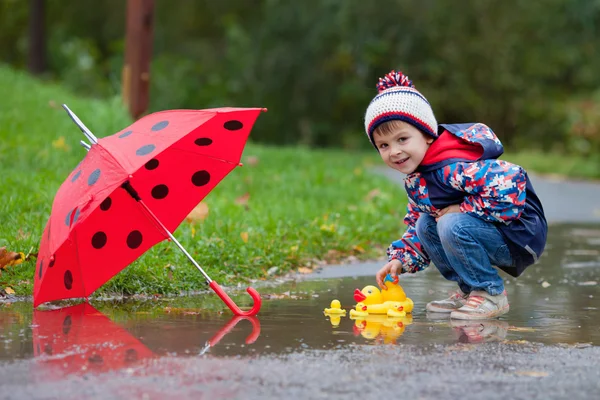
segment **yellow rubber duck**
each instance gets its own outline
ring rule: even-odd
[[[411,313],[414,307],[413,301],[407,297],[401,286],[398,284],[398,280],[393,278],[388,274],[384,280],[387,290],[380,291],[377,287],[370,285],[366,286],[362,290],[356,289],[354,293],[354,298],[358,303],[354,309],[350,310],[350,316],[365,316],[371,314],[384,314],[395,317],[404,317],[407,313]]]
[[[344,315],[346,314],[346,310],[341,308],[341,304],[339,300],[335,299],[330,304],[330,308],[325,308],[324,311],[325,314],[339,314]]]
[[[328,316],[331,324],[334,328],[339,326],[341,321],[341,317],[346,316],[346,310],[341,308],[341,303],[337,300],[332,300],[331,305],[330,303],[330,308],[324,308],[324,316]]]

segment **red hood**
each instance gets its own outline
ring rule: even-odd
[[[437,163],[449,159],[457,159],[474,161],[479,159],[483,154],[483,147],[477,144],[471,143],[456,136],[445,129],[440,135],[431,145],[427,151],[424,158],[421,163],[423,166]]]

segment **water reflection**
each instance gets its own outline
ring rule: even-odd
[[[153,357],[154,353],[126,330],[114,323],[106,316],[87,303],[49,311],[34,311],[32,328],[34,356],[45,373],[50,373],[53,377],[74,374],[81,374],[89,372],[104,372],[129,367],[144,359]]]

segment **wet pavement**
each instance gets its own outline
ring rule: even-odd
[[[321,311],[337,298],[347,310],[354,304],[353,290],[373,283],[373,275],[382,263],[333,266],[275,287],[258,288],[264,297],[262,311],[256,318],[236,318],[203,309],[208,296],[139,301],[101,302],[34,311],[28,302],[0,304],[0,398],[78,398],[83,387],[87,398],[105,397],[124,398],[155,398],[178,394],[179,398],[215,397],[232,398],[277,397],[285,392],[293,398],[337,397],[370,384],[367,379],[417,373],[437,382],[423,386],[414,383],[403,387],[403,393],[438,398],[460,390],[459,382],[451,379],[458,364],[480,378],[468,377],[466,381],[480,386],[489,398],[504,397],[520,386],[530,388],[536,381],[547,399],[569,391],[571,398],[582,398],[593,389],[599,389],[600,337],[600,225],[559,225],[551,227],[548,247],[539,264],[531,267],[519,280],[505,276],[512,311],[499,320],[470,323],[458,322],[424,312],[424,305],[454,289],[431,267],[423,273],[402,277],[401,284],[416,306],[412,315],[404,318],[371,317],[364,319],[328,318]],[[373,393],[385,394],[394,387],[378,386]],[[512,393],[521,399],[529,391],[523,390]],[[302,383],[302,379],[311,379],[310,385]]]

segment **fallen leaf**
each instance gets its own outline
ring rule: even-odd
[[[248,239],[249,235],[248,232],[242,232],[241,231],[240,236],[244,242],[244,243],[248,243]]]
[[[378,189],[374,189],[370,191],[365,198],[365,201],[369,202],[373,200],[373,199],[381,194],[381,191]]]
[[[255,156],[248,156],[245,160],[248,165],[253,166],[257,165],[259,162],[259,158]]]
[[[2,270],[9,266],[16,265],[22,263],[26,256],[21,252],[13,252],[6,250],[6,247],[0,247],[0,270]]]
[[[309,274],[313,272],[314,271],[310,268],[306,267],[300,267],[299,269],[298,267],[298,272],[302,274]]]
[[[578,285],[581,286],[593,286],[597,285],[597,281],[586,281],[584,282],[579,282]]]
[[[56,149],[57,150],[68,151],[70,150],[70,146],[67,144],[66,143],[64,136],[61,136],[57,139],[52,141],[52,147]]]
[[[235,200],[235,203],[239,205],[247,205],[248,201],[249,201],[250,195],[249,193],[246,193],[242,196],[241,196]]]
[[[353,171],[354,175],[357,176],[361,176],[363,172],[363,169],[359,167],[356,167]]]
[[[541,371],[519,371],[515,372],[517,375],[535,377],[545,377],[549,375],[549,373]]]
[[[7,287],[4,289],[7,294],[15,294],[15,292],[11,287]]]
[[[535,332],[536,330],[536,329],[528,327],[509,327],[508,330],[518,332]]]
[[[207,217],[209,213],[209,209],[206,203],[202,202],[200,202],[188,215],[186,218],[186,222],[192,223],[198,221],[202,221],[207,218]]]
[[[544,282],[543,281],[541,285],[543,288],[547,288],[552,285],[549,282],[545,281]]]
[[[327,232],[334,233],[336,229],[335,224],[323,224],[320,226],[320,230],[324,232]]]
[[[354,245],[356,246],[353,246],[353,250],[359,253],[363,253],[365,252],[364,248],[358,245]]]

